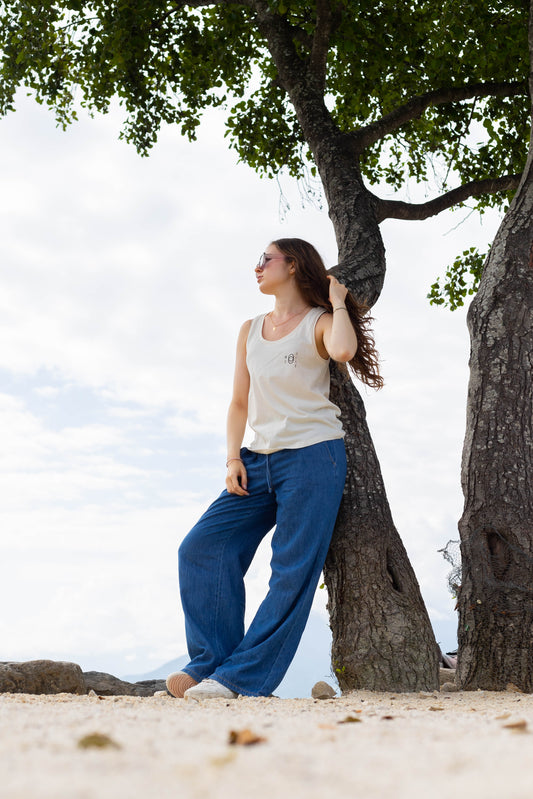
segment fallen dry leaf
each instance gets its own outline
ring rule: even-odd
[[[358,717],[349,715],[342,720],[338,722],[338,724],[355,723],[362,722],[362,719]]]
[[[444,709],[443,707],[437,706],[430,706],[429,709],[431,711],[443,711]]]
[[[511,723],[503,725],[503,728],[512,730],[518,732],[526,732],[528,725],[526,720],[522,719]]]
[[[241,745],[246,746],[255,744],[266,741],[266,738],[260,736],[254,733],[248,728],[241,730],[232,730],[229,734],[229,744],[234,745]]]
[[[79,739],[77,744],[79,748],[110,748],[121,749],[120,745],[113,740],[108,735],[96,732],[86,735]]]
[[[522,690],[514,684],[512,683],[508,683],[505,690],[508,692],[522,693]]]
[[[381,717],[383,718],[381,719],[386,720],[390,720],[394,719],[394,716],[390,715],[385,715]]]

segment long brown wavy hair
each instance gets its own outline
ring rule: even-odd
[[[313,307],[322,307],[332,314],[333,310],[329,298],[329,290],[330,284],[325,266],[321,257],[313,245],[299,238],[284,238],[271,242],[295,265],[295,278],[304,300]],[[356,353],[349,365],[362,382],[376,389],[382,388],[384,382],[379,372],[378,356],[371,328],[372,318],[369,314],[369,307],[359,302],[348,292],[345,302],[352,324],[356,333],[358,345]]]

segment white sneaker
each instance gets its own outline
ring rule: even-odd
[[[194,700],[199,701],[205,699],[223,698],[224,699],[235,699],[239,695],[220,683],[213,679],[205,679],[197,685],[185,691],[184,696],[185,700]]]

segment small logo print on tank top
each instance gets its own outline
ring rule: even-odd
[[[291,353],[284,356],[284,360],[285,364],[286,364],[295,368],[296,368],[297,364],[297,359],[298,353]]]

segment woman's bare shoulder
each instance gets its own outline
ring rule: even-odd
[[[246,345],[246,341],[247,341],[251,325],[253,320],[248,318],[241,326],[239,332],[237,342],[238,340],[238,346],[242,345],[242,344]]]

